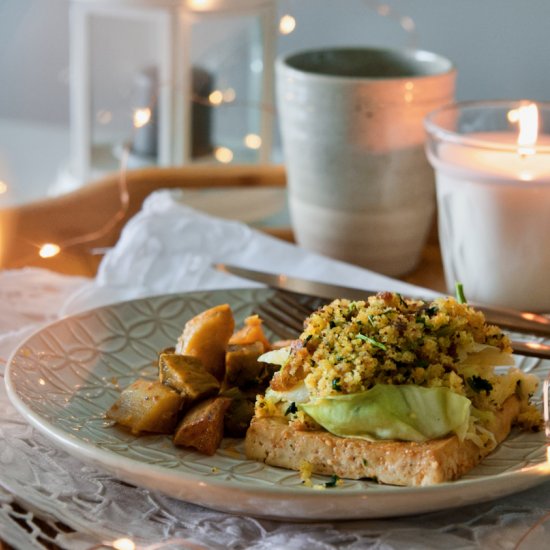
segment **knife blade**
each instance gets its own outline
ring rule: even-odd
[[[265,284],[269,287],[327,299],[344,298],[355,300],[363,300],[378,293],[377,291],[326,283],[286,275],[255,270],[229,264],[218,263],[213,266],[220,271]],[[550,318],[543,315],[531,312],[523,312],[510,309],[501,308],[475,303],[468,303],[476,309],[483,312],[488,323],[497,325],[513,331],[550,338]]]

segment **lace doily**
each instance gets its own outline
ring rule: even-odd
[[[469,548],[527,549],[548,547],[550,539],[550,483],[545,483],[534,489],[492,502],[414,517],[350,522],[294,523],[269,521],[235,516],[209,510],[120,482],[115,478],[68,455],[27,424],[10,404],[2,383],[0,392],[0,537],[17,549],[42,549],[52,543],[70,550],[91,549],[129,535],[140,548],[283,549],[328,549]],[[211,236],[195,242],[176,276],[169,281],[154,280],[155,290],[166,292],[186,290],[204,281],[212,287],[220,284],[218,276],[206,271],[212,261],[232,260],[253,267],[268,269],[278,265],[298,275],[315,265],[326,280],[346,281],[350,284],[379,286],[388,284],[365,271],[318,259],[314,256],[303,256],[286,248],[273,249],[266,240],[256,241],[254,235],[235,226],[231,235],[242,240],[231,243],[231,254],[212,237],[220,232],[220,225],[212,234],[212,220],[190,216],[165,195],[158,195],[130,225],[122,241],[103,266],[101,288],[89,280],[58,275],[35,269],[0,273],[0,377],[10,354],[25,336],[59,315],[59,311],[73,311],[123,297],[151,293],[151,281],[143,280],[132,286],[132,274],[141,261],[148,261],[156,278],[163,274],[149,259],[139,259],[138,233],[155,235],[159,244],[150,251],[160,263],[165,255],[186,252],[171,223],[151,225],[148,220],[159,219],[159,208],[165,222],[185,218],[176,231],[183,231],[190,225],[202,224],[199,233]],[[166,227],[170,229],[170,238],[178,244],[165,244]],[[222,233],[228,234],[229,226],[222,226]]]

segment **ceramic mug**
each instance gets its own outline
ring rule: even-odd
[[[435,208],[434,175],[424,153],[425,133],[422,120],[431,111],[453,101],[456,71],[450,61],[436,54],[424,51],[363,48],[340,48],[295,53],[279,58],[276,63],[277,104],[289,190],[289,208],[296,241],[306,248],[392,276],[404,275],[417,265],[431,225]]]

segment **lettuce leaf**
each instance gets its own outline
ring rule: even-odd
[[[271,364],[283,366],[287,361],[289,357],[291,352],[291,346],[287,346],[282,348],[277,349],[266,352],[258,357],[257,361]]]
[[[385,385],[379,384],[367,391],[353,394],[330,396],[316,399],[298,406],[329,432],[342,437],[355,437],[369,440],[392,439],[420,442],[445,436],[453,432],[463,439],[468,429],[471,403],[469,399],[455,393],[444,387],[428,388],[412,385]]]

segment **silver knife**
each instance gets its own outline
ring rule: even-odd
[[[378,293],[376,291],[356,288],[319,282],[290,276],[289,275],[264,272],[227,264],[215,264],[214,267],[219,270],[228,273],[247,279],[263,283],[270,287],[327,299],[344,298],[355,300],[365,299]],[[470,303],[473,307],[483,312],[488,322],[513,331],[550,338],[550,318],[540,314],[529,312],[522,312],[510,309],[498,308],[482,304]]]

